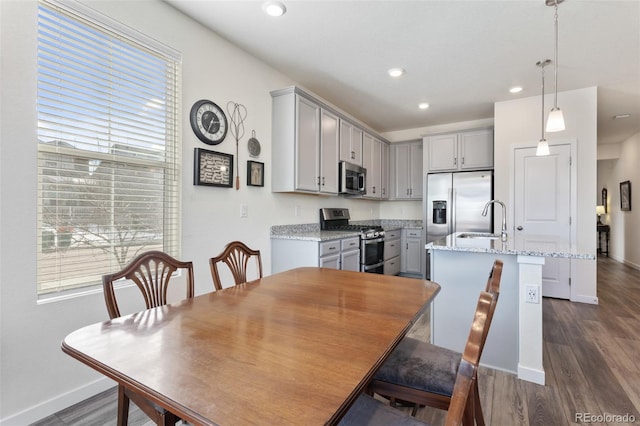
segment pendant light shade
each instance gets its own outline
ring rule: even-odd
[[[546,127],[546,132],[556,132],[565,130],[565,125],[562,110],[554,107],[549,114]]]
[[[554,106],[551,111],[548,118],[546,128],[546,132],[557,132],[565,130],[565,124],[563,114],[557,104],[558,90],[558,76],[557,78],[558,70],[558,4],[562,3],[565,0],[545,0],[545,4],[548,6],[553,6],[555,9],[554,19],[555,17],[555,34],[554,67]]]
[[[550,155],[549,145],[548,144],[546,140],[542,139],[543,140],[540,140],[537,146],[536,152],[536,156],[546,156]]]

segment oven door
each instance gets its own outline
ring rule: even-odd
[[[361,272],[373,273],[380,274],[384,274],[384,262],[380,262],[380,263],[372,265],[362,265],[362,269]]]
[[[374,238],[376,239],[361,240],[361,263],[363,266],[362,270],[365,271],[365,267],[370,266],[376,265],[384,263],[384,238]]]

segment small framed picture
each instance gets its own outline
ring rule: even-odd
[[[247,186],[253,186],[264,187],[264,163],[252,161],[247,161]]]
[[[200,185],[226,187],[232,187],[233,165],[233,155],[224,153],[217,152],[199,148],[195,148],[194,157],[194,185]]]
[[[630,181],[625,181],[620,183],[620,195],[621,211],[631,211],[631,185]]]

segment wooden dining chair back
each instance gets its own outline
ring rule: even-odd
[[[103,275],[102,280],[105,300],[109,317],[113,319],[121,316],[114,289],[114,282],[123,278],[133,281],[141,292],[147,309],[153,308],[167,304],[167,293],[170,280],[174,273],[179,270],[183,270],[186,274],[186,298],[194,298],[194,279],[192,262],[186,262],[180,261],[161,251],[148,251],[136,257],[121,271],[111,274]],[[181,419],[153,402],[119,384],[118,389],[118,426],[124,426],[128,425],[129,402],[133,401],[139,408],[159,426],[173,425]]]
[[[227,265],[233,276],[234,281],[236,285],[247,282],[247,274],[249,261],[254,259],[258,278],[262,278],[262,268],[261,255],[259,250],[253,250],[243,243],[239,241],[233,241],[228,243],[222,252],[217,256],[210,259],[210,267],[213,281],[216,290],[220,290],[223,288],[218,267],[219,262]]]
[[[475,382],[477,378],[477,370],[479,362],[484,331],[489,325],[487,324],[493,300],[493,295],[487,292],[480,292],[470,332],[460,362],[455,378],[449,408],[445,421],[445,426],[458,426],[462,424],[471,424],[473,420],[473,413],[469,409]],[[426,424],[397,410],[366,394],[361,394],[340,421],[339,426],[384,426],[391,425],[414,426],[427,426]]]
[[[493,264],[492,268],[489,275],[485,289],[486,292],[491,293],[499,293],[501,279],[503,267],[503,261],[496,259]]]
[[[418,407],[424,405],[444,410],[449,410],[457,373],[462,359],[462,353],[441,347],[413,338],[405,337],[391,354],[387,360],[376,373],[369,386],[369,393],[377,393],[391,399],[392,403],[396,400],[408,401],[415,404],[413,415],[415,415]],[[493,264],[485,290],[490,290],[483,292],[490,295],[490,302],[485,322],[478,346],[478,358],[482,355],[497,304],[503,266],[503,261],[497,260]],[[473,418],[478,426],[484,426],[484,418],[481,407],[477,377],[473,381],[473,386],[468,403],[468,408],[473,416],[469,424],[473,424]]]
[[[113,282],[123,278],[133,281],[141,292],[147,309],[167,304],[167,293],[170,280],[173,274],[180,269],[186,271],[186,298],[193,298],[194,293],[193,263],[180,261],[161,251],[148,251],[136,257],[121,271],[103,276],[102,280],[105,300],[109,316],[113,319],[121,316],[115,294]]]

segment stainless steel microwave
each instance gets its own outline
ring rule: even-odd
[[[339,193],[343,194],[360,195],[366,194],[366,169],[354,164],[342,161],[339,164]]]

